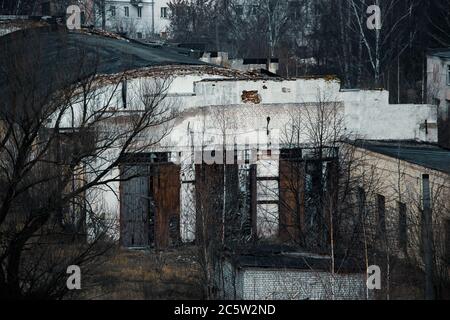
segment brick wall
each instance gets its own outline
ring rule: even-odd
[[[364,274],[340,274],[332,276],[330,272],[316,272],[304,270],[285,270],[263,269],[254,269],[234,270],[228,263],[224,269],[224,277],[225,281],[224,288],[226,298],[231,299],[256,300],[357,300],[366,299],[366,282]]]

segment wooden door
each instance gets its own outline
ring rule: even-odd
[[[121,201],[120,220],[120,241],[122,246],[127,247],[144,247],[149,246],[149,188],[148,179],[145,174],[146,166],[134,166],[128,165],[121,168],[123,179],[133,178],[121,182],[120,197]]]
[[[155,175],[151,178],[152,190],[154,201],[154,218],[155,246],[159,249],[163,249],[176,244],[180,241],[180,191],[181,187],[180,176],[180,166],[173,164],[157,164],[154,169]]]

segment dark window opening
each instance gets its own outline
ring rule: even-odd
[[[124,8],[125,12],[125,16],[128,17],[129,17],[129,7],[126,7]]]
[[[41,8],[43,17],[44,16],[49,16],[51,14],[50,10],[51,6],[50,8],[50,2],[44,2],[43,4],[42,2]]]
[[[360,187],[359,187],[357,192],[358,210],[360,217],[364,217],[366,213],[365,206],[366,208],[366,194],[364,189]]]
[[[446,66],[448,67],[447,72],[447,85],[450,86],[450,65]]]
[[[439,107],[441,103],[441,100],[437,98],[433,98],[433,105],[435,105]]]
[[[115,6],[111,6],[110,8],[111,16],[114,16],[112,17],[116,16],[116,7]]]
[[[398,229],[399,235],[399,245],[401,250],[406,253],[407,251],[407,209],[406,204],[402,203],[398,203],[399,217],[399,231]]]
[[[140,7],[136,10],[138,10],[138,17],[141,18],[142,16],[142,8]]]
[[[122,83],[122,98],[123,108],[126,109],[127,107],[127,80],[123,80]]]
[[[386,229],[385,210],[385,205],[386,201],[384,196],[380,195],[377,195],[377,204],[376,209],[377,207],[378,225],[378,235],[381,236],[385,237],[386,235]]]
[[[450,265],[450,220],[446,220],[445,223],[445,251],[447,264]]]
[[[302,161],[302,149],[298,148],[294,148],[296,149],[282,149],[281,151],[280,158],[284,160],[291,161]]]
[[[161,18],[168,18],[168,8],[166,7],[161,7]]]

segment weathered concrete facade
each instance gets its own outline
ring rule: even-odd
[[[229,72],[225,69],[210,69],[203,67],[173,68],[166,67],[167,72],[172,73],[168,94],[163,102],[179,111],[169,135],[165,137],[147,153],[165,153],[168,163],[176,163],[180,168],[179,187],[180,193],[180,209],[179,213],[181,240],[192,241],[195,237],[195,204],[192,200],[195,194],[195,171],[196,155],[200,153],[200,164],[204,159],[205,153],[225,148],[242,152],[256,150],[256,208],[254,233],[261,237],[273,237],[279,233],[279,154],[285,135],[294,115],[311,113],[317,105],[324,104],[333,109],[335,117],[343,119],[344,134],[348,137],[373,140],[384,139],[413,140],[437,142],[436,111],[431,105],[389,105],[387,91],[342,91],[338,79],[313,78],[309,79],[270,79]],[[121,213],[120,185],[116,183],[101,195],[101,203],[107,203],[111,220],[118,219]],[[143,82],[164,79],[150,69],[128,78],[127,100],[132,103],[135,93]],[[122,93],[117,91],[117,114],[127,114],[122,105]],[[307,134],[300,134],[298,143],[307,146],[310,142]],[[112,175],[120,175],[119,167]],[[102,90],[112,90],[105,86]]]
[[[361,142],[362,147],[358,149],[357,156],[364,159],[363,164],[354,175],[365,172],[367,179],[361,181],[360,187],[365,199],[364,211],[367,216],[367,239],[376,239],[381,240],[389,253],[402,259],[407,259],[423,267],[423,236],[424,224],[423,220],[424,200],[424,180],[429,182],[430,191],[434,254],[435,255],[436,271],[444,274],[449,272],[450,242],[450,151],[431,145],[403,141],[393,142]],[[381,228],[385,230],[381,239],[375,235]],[[384,151],[391,149],[392,153]]]
[[[267,254],[261,257],[252,256],[250,260],[244,259],[251,263],[242,263],[242,257],[235,257],[230,260],[226,260],[223,265],[223,281],[218,280],[225,299],[250,300],[363,300],[372,298],[372,293],[366,290],[366,276],[364,272],[352,271],[342,271],[333,274],[322,266],[318,266],[312,258],[328,265],[330,257],[318,256],[302,253],[295,253],[290,258],[288,253],[276,255]],[[293,264],[289,262],[294,259],[302,261],[309,259],[307,264],[303,266],[297,263]],[[271,259],[283,259],[283,262],[277,264]]]

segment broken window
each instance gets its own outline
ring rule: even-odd
[[[398,203],[399,217],[399,230],[398,228],[399,235],[398,233],[399,239],[399,245],[401,250],[405,253],[407,252],[407,209],[406,204],[402,203]]]

